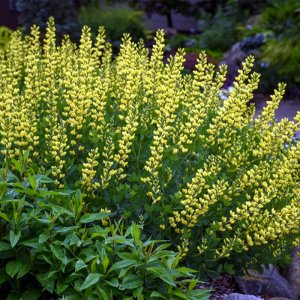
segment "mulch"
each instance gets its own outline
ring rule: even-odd
[[[238,292],[234,278],[228,274],[221,274],[218,278],[210,280],[197,286],[198,289],[211,289],[212,291],[211,295],[209,299],[212,300],[222,300],[228,295],[232,293]]]

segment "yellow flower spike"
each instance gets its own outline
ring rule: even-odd
[[[153,199],[155,202],[161,200],[161,188],[158,182],[157,178],[162,161],[164,151],[169,145],[168,139],[170,139],[173,132],[171,124],[172,125],[176,118],[176,111],[179,106],[181,96],[177,87],[181,76],[180,73],[183,67],[184,57],[185,53],[181,50],[174,56],[176,57],[170,58],[166,68],[166,72],[164,78],[164,85],[159,86],[157,89],[158,99],[157,103],[159,107],[158,113],[157,128],[154,132],[153,137],[153,143],[151,147],[151,154],[146,163],[145,170],[148,172],[151,179],[149,186],[150,191],[154,194]]]
[[[92,192],[93,191],[99,187],[99,183],[95,182],[94,182],[97,172],[96,167],[97,169],[99,156],[98,147],[94,149],[90,150],[86,159],[88,161],[87,163],[83,163],[81,184],[88,192]]]

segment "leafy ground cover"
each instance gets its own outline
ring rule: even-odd
[[[37,26],[32,27],[30,35],[23,37],[20,32],[13,32],[6,54],[0,54],[0,116],[1,210],[0,219],[1,290],[13,299],[32,297],[46,291],[64,299],[122,299],[201,299],[207,297],[207,291],[194,290],[198,279],[224,272],[235,274],[249,267],[258,268],[261,262],[283,263],[289,260],[288,254],[291,248],[299,243],[299,145],[291,139],[300,125],[300,112],[296,116],[294,122],[285,119],[275,123],[274,113],[283,95],[285,84],[280,84],[259,116],[254,120],[254,107],[248,104],[259,82],[259,74],[252,72],[253,57],[247,59],[235,80],[234,87],[226,99],[220,99],[219,94],[226,78],[226,65],[216,70],[214,64],[208,63],[205,53],[200,53],[195,71],[191,74],[183,74],[185,50],[180,50],[163,63],[164,39],[163,31],[157,32],[151,54],[142,42],[134,43],[128,34],[124,34],[118,57],[112,59],[112,44],[105,42],[105,30],[101,27],[93,44],[90,29],[84,26],[79,45],[73,44],[66,35],[61,44],[56,43],[54,20],[50,18],[43,43]]]
[[[54,182],[49,177],[42,175],[31,175],[27,173],[22,181],[10,171],[1,174],[2,179],[1,184],[1,221],[2,235],[0,245],[0,256],[1,260],[0,277],[2,291],[8,299],[37,299],[43,294],[46,298],[45,290],[50,295],[60,296],[64,299],[195,299],[206,299],[208,290],[193,290],[198,281],[193,275],[195,271],[178,265],[180,258],[176,253],[167,249],[170,245],[154,240],[141,238],[141,226],[134,223],[129,226],[125,227],[122,220],[117,223],[111,223],[110,212],[90,212],[83,200],[83,196],[79,190],[52,191],[44,187]]]

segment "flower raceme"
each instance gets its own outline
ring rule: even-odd
[[[50,18],[43,43],[41,41],[39,27],[33,26],[30,35],[25,37],[18,31],[14,32],[5,54],[0,54],[0,162],[9,164],[25,151],[30,150],[28,161],[45,170],[49,170],[59,189],[79,181],[79,185],[91,199],[106,208],[121,214],[129,210],[129,215],[136,216],[140,213],[150,216],[149,226],[167,238],[173,236],[183,257],[194,251],[204,263],[207,256],[214,260],[239,256],[241,252],[249,252],[249,261],[256,260],[258,253],[266,253],[274,259],[299,240],[300,211],[299,192],[299,173],[300,145],[292,141],[293,134],[300,127],[300,113],[291,121],[285,119],[275,123],[275,111],[284,94],[285,84],[280,84],[259,116],[254,120],[254,107],[249,105],[259,81],[259,74],[251,71],[254,62],[252,57],[247,58],[235,80],[234,87],[227,99],[222,99],[218,96],[226,78],[226,65],[218,68],[207,62],[206,54],[201,51],[193,75],[182,74],[185,53],[182,49],[164,63],[164,35],[162,30],[157,31],[151,55],[142,42],[134,43],[128,34],[124,35],[119,53],[113,60],[112,47],[105,40],[105,30],[101,27],[94,44],[91,38],[91,33],[88,27],[83,28],[79,47],[66,36],[59,46],[56,40],[54,20]],[[265,251],[253,251],[259,247]]]

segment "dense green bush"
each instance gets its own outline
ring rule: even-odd
[[[268,39],[266,44],[263,49],[262,59],[272,64],[274,69],[276,68],[278,75],[289,80],[289,81],[299,83],[300,81],[299,71],[300,65],[300,3],[296,0],[290,0],[286,1],[276,0],[271,3],[263,12],[261,16],[260,29],[272,33],[272,38]]]
[[[6,56],[0,55],[0,160],[2,167],[8,166],[14,173],[23,176],[25,167],[16,160],[24,161],[24,153],[30,152],[26,158],[30,174],[45,174],[54,181],[48,189],[61,193],[70,190],[81,190],[86,214],[110,210],[112,224],[122,218],[125,228],[133,223],[142,224],[145,238],[168,240],[173,250],[177,248],[184,264],[198,268],[201,274],[214,270],[232,272],[270,262],[275,263],[284,262],[290,249],[299,242],[299,168],[300,144],[294,144],[292,137],[300,125],[300,112],[292,122],[286,119],[276,122],[274,116],[284,92],[285,85],[281,83],[258,117],[254,120],[254,107],[248,105],[259,83],[259,74],[251,71],[254,61],[251,56],[246,60],[234,82],[234,86],[227,99],[220,99],[219,94],[226,78],[226,65],[217,69],[207,61],[205,53],[200,53],[196,68],[192,75],[183,75],[184,50],[180,50],[164,62],[164,31],[157,32],[151,55],[141,42],[134,43],[128,34],[124,34],[119,54],[113,60],[111,45],[105,42],[105,31],[100,27],[96,42],[92,42],[90,29],[84,26],[79,45],[74,44],[66,37],[60,46],[56,43],[54,23],[51,19],[44,40],[41,44],[39,29],[33,26],[31,35],[23,38],[19,32],[14,32]],[[68,226],[77,226],[80,231],[83,225],[72,223],[67,213]],[[75,199],[70,196],[68,205],[74,205]],[[66,200],[61,199],[59,204],[63,205]],[[47,216],[54,217],[47,210]],[[91,232],[94,226],[87,226]]]
[[[230,49],[230,47],[238,41],[238,38],[236,28],[239,22],[239,11],[237,3],[231,1],[223,8],[219,7],[213,16],[206,15],[200,23],[200,28],[203,32],[199,39],[199,43],[200,49],[208,49],[213,51],[217,51],[224,52]]]
[[[142,224],[133,224],[126,228],[121,219],[116,223],[112,221],[110,212],[106,210],[95,211],[85,203],[80,190],[66,190],[60,191],[49,189],[53,184],[53,180],[44,175],[30,173],[26,165],[27,152],[21,160],[13,162],[16,169],[16,175],[6,168],[1,169],[0,180],[0,228],[1,232],[0,253],[0,288],[2,296],[10,299],[36,300],[46,292],[50,295],[62,297],[62,299],[174,299],[206,299],[208,295],[206,290],[193,290],[198,281],[192,274],[193,270],[178,266],[180,256],[172,251],[166,249],[170,246],[141,236]]]
[[[120,41],[122,37],[124,32],[128,33],[136,39],[143,38],[143,39],[147,38],[148,33],[144,24],[143,15],[142,11],[135,10],[126,5],[111,6],[103,7],[99,8],[99,4],[92,3],[87,6],[82,6],[79,13],[79,21],[82,26],[87,25],[91,28],[94,38],[97,34],[99,26],[105,27],[106,31],[107,37],[110,41],[115,42]]]
[[[189,52],[199,52],[200,50],[204,50],[209,53],[210,56],[218,59],[222,58],[224,53],[231,48],[231,46],[237,42],[239,37],[237,28],[240,24],[239,7],[235,1],[229,1],[225,6],[217,6],[217,10],[214,14],[206,13],[204,10],[201,15],[201,19],[199,21],[199,28],[202,33],[189,35],[179,34],[174,35],[169,41],[169,45],[173,50],[181,47],[186,49]]]

